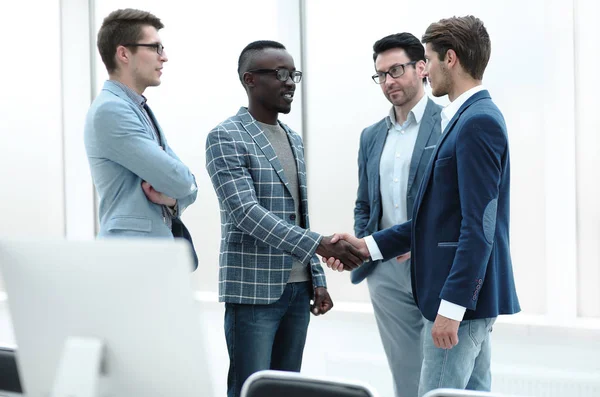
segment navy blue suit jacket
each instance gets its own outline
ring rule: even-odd
[[[510,170],[508,140],[504,118],[487,91],[483,90],[475,94],[467,100],[448,124],[427,168],[414,205],[412,221],[372,234],[385,260],[411,250],[413,295],[424,317],[431,321],[435,320],[441,299],[466,307],[464,320],[495,317],[501,314],[512,314],[520,311],[513,275],[509,243],[510,191]]]
[[[390,119],[387,117],[364,129],[361,135],[358,159],[358,169],[359,183],[354,213],[354,225],[355,235],[360,238],[370,235],[377,231],[381,230],[380,223],[382,212],[380,181],[380,162],[382,153],[391,123]],[[412,154],[408,178],[406,204],[408,214],[412,214],[414,201],[416,197],[420,183],[436,145],[441,135],[441,122],[440,115],[441,107],[428,98]],[[364,280],[374,269],[380,261],[365,262],[364,264],[351,272],[351,282],[357,284]]]

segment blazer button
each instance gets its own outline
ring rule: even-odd
[[[290,220],[295,221],[296,217],[296,216],[297,215],[293,214],[291,215],[290,216]]]

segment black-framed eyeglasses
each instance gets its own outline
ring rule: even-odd
[[[286,82],[291,76],[293,83],[299,83],[302,78],[302,71],[291,71],[285,68],[279,68],[277,69],[258,69],[250,70],[247,72],[256,73],[264,73],[262,74],[271,73],[275,73],[278,81]]]
[[[407,63],[394,65],[386,72],[378,72],[372,76],[373,81],[377,84],[381,84],[385,83],[386,77],[388,74],[393,78],[398,78],[402,76],[405,72],[405,67],[411,65],[415,65],[418,61],[412,61]]]
[[[126,44],[123,44],[123,46],[128,47],[146,47],[155,48],[156,51],[158,55],[162,55],[164,50],[164,46],[160,43],[145,44],[139,43],[130,43]]]

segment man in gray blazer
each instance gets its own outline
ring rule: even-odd
[[[386,36],[373,45],[376,74],[371,77],[381,88],[385,96],[393,104],[388,116],[362,131],[358,160],[359,170],[359,184],[355,210],[355,235],[360,238],[370,235],[377,231],[405,222],[410,216],[420,182],[440,135],[440,107],[425,96],[423,75],[425,68],[424,47],[416,37],[408,32]],[[417,396],[422,359],[422,348],[421,335],[424,321],[412,295],[410,258],[405,257],[384,262],[378,261],[366,263],[351,273],[352,282],[357,284],[366,278],[380,335],[393,377],[396,397],[413,397]]]
[[[99,237],[150,237],[173,238],[173,230],[183,227],[179,217],[186,207],[195,201],[197,193],[195,178],[186,165],[181,162],[167,143],[166,139],[143,94],[147,87],[160,85],[163,65],[168,59],[158,33],[163,26],[159,18],[145,11],[127,9],[114,11],[105,18],[98,34],[98,49],[109,74],[109,78],[88,111],[85,125],[84,140],[93,180],[100,198],[99,209],[100,226]]]
[[[238,68],[239,77],[248,95],[249,106],[241,108],[236,115],[222,122],[209,133],[206,143],[206,166],[219,200],[221,215],[221,241],[219,265],[219,300],[225,303],[225,332],[230,361],[228,380],[228,397],[239,397],[243,383],[252,373],[266,369],[300,371],[310,312],[316,315],[324,314],[334,306],[327,291],[324,272],[315,253],[329,258],[329,252],[337,251],[345,265],[355,269],[363,260],[353,246],[330,244],[330,238],[309,230],[307,183],[302,138],[278,120],[279,113],[290,113],[296,84],[301,81],[302,73],[295,68],[293,59],[282,44],[272,41],[257,41],[246,46],[239,57]]]

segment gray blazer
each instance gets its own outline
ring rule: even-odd
[[[159,145],[153,132],[153,128],[143,113],[141,106],[133,102],[117,84],[109,80],[105,82],[104,87],[89,109],[85,123],[84,140],[93,180],[100,199],[99,207],[100,237],[160,237],[173,238],[171,230],[166,224],[161,206],[148,201],[141,187],[142,181],[147,181],[158,191],[177,199],[179,215],[196,200],[197,188],[194,176],[169,147],[165,137],[153,114],[150,114],[159,131],[164,150]]]
[[[354,212],[355,224],[354,222],[355,235],[360,238],[370,235],[380,230],[379,224],[382,214],[380,191],[380,161],[390,124],[389,116],[364,129],[361,135],[358,160],[359,178],[359,184]],[[408,180],[406,203],[407,207],[407,214],[412,214],[414,202],[420,183],[435,147],[441,135],[441,106],[428,99],[419,130],[412,156]],[[360,267],[352,271],[351,279],[354,284],[358,284],[368,276],[380,261],[366,262]]]
[[[260,126],[245,108],[241,108],[236,115],[222,122],[209,133],[206,142],[206,167],[219,200],[221,212],[221,242],[219,264],[219,300],[223,302],[247,304],[268,304],[276,301],[281,297],[293,265],[294,258],[310,266],[313,287],[326,287],[325,274],[315,253],[322,236],[309,229],[306,171],[304,159],[304,150],[301,137],[282,123],[280,124],[287,134],[296,163],[300,197],[301,227],[296,225],[295,203],[281,164],[274,150]]]

